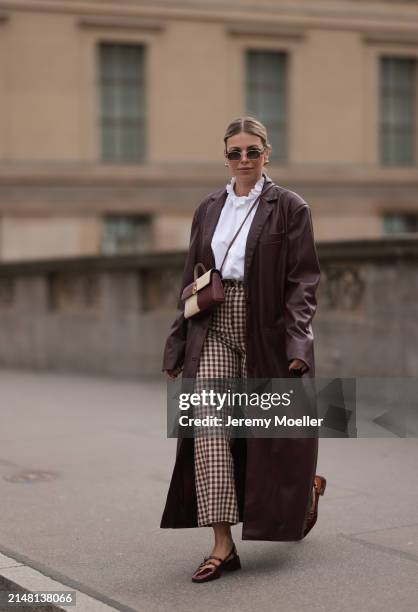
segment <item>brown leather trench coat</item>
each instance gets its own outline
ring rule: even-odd
[[[316,291],[320,278],[320,268],[314,241],[310,208],[299,195],[276,184],[259,203],[248,234],[246,245],[244,279],[247,309],[247,374],[249,378],[288,378],[288,363],[295,358],[302,359],[310,368],[302,377],[313,377],[315,372],[313,341],[311,322],[316,309]],[[232,447],[240,520],[243,524],[242,539],[253,540],[290,541],[302,539],[307,511],[311,502],[311,495],[317,460],[318,438],[236,438]],[[197,508],[194,469],[194,438],[179,438],[174,468],[160,528],[182,528],[197,527]],[[183,378],[195,377],[203,344],[207,333],[210,315],[184,320],[183,305],[179,297],[177,315],[169,333],[165,346],[162,369],[174,369],[183,365]],[[222,188],[206,197],[196,209],[192,225],[189,249],[183,274],[181,290],[193,281],[194,264],[201,261],[208,269],[216,266],[210,243],[228,193]],[[273,181],[265,175],[264,188]]]

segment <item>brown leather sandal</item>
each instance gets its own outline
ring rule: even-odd
[[[213,555],[205,557],[192,576],[192,581],[198,583],[207,582],[219,578],[222,574],[223,571],[233,571],[241,568],[240,558],[237,553],[235,542],[229,554],[223,559],[220,558]],[[213,559],[220,561],[219,565],[209,560]],[[206,567],[202,569],[206,565],[210,565],[213,567]],[[232,554],[233,556],[229,559]]]
[[[319,475],[315,475],[314,480],[314,485],[313,489],[314,491],[314,507],[310,509],[307,515],[304,533],[304,538],[313,527],[317,521],[319,496],[324,494],[326,486],[326,479]]]

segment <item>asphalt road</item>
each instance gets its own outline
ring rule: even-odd
[[[154,612],[210,610],[236,611],[335,612],[409,612],[418,607],[418,439],[408,438],[321,439],[318,472],[327,477],[327,489],[320,501],[318,523],[304,541],[283,543],[241,541],[241,524],[233,528],[243,567],[242,571],[223,576],[220,580],[197,586],[190,581],[191,573],[211,548],[211,529],[165,530],[158,528],[174,461],[175,439],[166,439],[165,380],[150,383],[59,374],[21,372],[2,370],[0,374],[1,403],[0,408],[0,552],[17,563],[8,562],[8,571],[18,573],[31,569],[90,596],[73,608],[83,612],[95,609],[92,600],[105,603],[97,608]]]

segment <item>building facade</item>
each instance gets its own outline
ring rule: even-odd
[[[300,0],[232,0],[228,3],[206,0],[117,0],[0,0],[0,259],[4,261],[177,249],[187,246],[192,214],[203,196],[228,181],[223,155],[223,133],[230,119],[252,113],[267,125],[273,150],[268,173],[275,182],[299,193],[311,205],[316,239],[323,241],[418,232],[418,1]]]

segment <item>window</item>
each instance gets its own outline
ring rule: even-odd
[[[380,153],[381,163],[387,165],[410,165],[416,163],[416,141],[417,137],[416,128],[417,103],[416,88],[417,73],[416,66],[416,59],[386,57],[382,57],[380,61]]]
[[[101,143],[101,157],[104,162],[113,162],[130,163],[143,161],[145,156],[145,116],[144,73],[144,49],[143,45],[100,43],[99,48],[99,108]]]
[[[384,232],[387,234],[399,233],[408,232],[418,232],[418,214],[414,213],[388,213],[383,218],[383,222]]]
[[[246,105],[247,113],[259,119],[266,127],[273,150],[269,159],[273,162],[282,163],[286,162],[287,155],[286,114],[286,76],[287,56],[285,52],[246,51]]]
[[[143,252],[149,250],[152,245],[152,227],[150,215],[113,215],[107,215],[104,219],[102,249],[103,254],[123,254]]]

